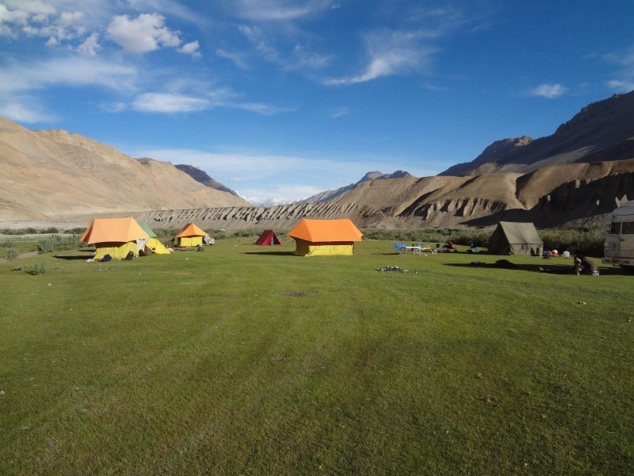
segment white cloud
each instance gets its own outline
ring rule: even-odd
[[[39,25],[47,23],[50,17],[56,14],[55,6],[39,0],[4,0],[0,7],[0,22],[4,27],[2,31],[8,36],[15,36],[25,27],[32,25]]]
[[[421,72],[428,68],[432,56],[437,50],[432,47],[423,45],[421,40],[430,36],[429,32],[421,31],[380,30],[364,36],[368,59],[364,71],[357,75],[325,80],[326,85],[347,85],[365,82],[388,76],[408,74],[414,72]]]
[[[88,59],[76,57],[49,61],[20,64],[13,64],[0,71],[0,114],[19,122],[40,122],[56,119],[52,115],[44,111],[43,106],[31,95],[36,91],[55,86],[65,86],[84,87],[95,86],[113,90],[124,91],[133,89],[136,79],[136,69],[128,66],[92,59]]]
[[[172,93],[145,93],[138,96],[132,104],[133,109],[146,112],[170,113],[191,112],[204,110],[210,107],[210,101],[203,98],[199,98]]]
[[[134,53],[138,54],[156,50],[162,47],[176,47],[180,45],[181,41],[179,37],[179,32],[174,32],[165,26],[165,19],[162,15],[154,13],[155,14],[141,14],[135,19],[129,19],[127,15],[116,16],[108,26],[107,31],[111,39],[129,53]]]
[[[78,46],[77,51],[84,56],[91,57],[96,55],[101,48],[99,41],[99,36],[97,33],[93,33],[88,37]]]
[[[281,64],[282,62],[280,55],[265,36],[261,28],[254,26],[240,25],[238,29],[261,55],[267,60],[276,63]]]
[[[634,79],[630,80],[613,80],[607,81],[607,84],[610,89],[618,93],[626,93],[634,90]]]
[[[137,70],[130,66],[94,59],[74,57],[75,58],[56,59],[48,61],[19,64],[14,64],[0,71],[0,95],[36,90],[49,86],[60,85],[85,86],[97,86],[115,90],[125,90],[133,88],[137,75]]]
[[[328,55],[324,55],[308,51],[303,45],[295,45],[293,52],[296,59],[296,63],[295,67],[299,68],[306,67],[313,69],[321,69],[327,66],[331,61],[332,57]]]
[[[23,123],[35,123],[55,120],[54,116],[43,111],[37,106],[31,106],[27,104],[31,102],[27,97],[24,102],[12,101],[4,103],[0,102],[0,116],[5,117],[16,122]]]
[[[237,67],[240,69],[247,70],[251,69],[245,57],[242,53],[234,51],[229,51],[225,49],[217,49],[216,54],[218,57],[226,59],[230,61]]]
[[[201,55],[199,49],[200,46],[198,41],[197,40],[192,42],[184,44],[182,47],[178,48],[178,52],[185,54],[189,54],[193,56],[200,57]]]
[[[330,9],[333,4],[333,0],[233,0],[233,5],[237,16],[255,21],[290,21],[316,14]]]
[[[328,65],[331,60],[331,56],[310,52],[306,46],[295,44],[292,49],[288,54],[284,54],[279,51],[273,43],[271,39],[267,37],[261,28],[257,26],[240,25],[237,29],[242,33],[261,56],[265,60],[275,64],[287,70],[294,70],[302,68],[317,69],[321,69]],[[234,60],[235,56],[230,57],[223,51],[228,58]],[[244,60],[240,64],[245,65]]]
[[[350,114],[350,109],[347,107],[341,107],[336,109],[331,112],[329,118],[334,119],[339,118],[347,115]]]
[[[530,90],[528,93],[530,96],[545,97],[543,98],[554,99],[560,97],[568,92],[568,89],[560,84],[554,84],[546,83],[538,86]]]
[[[617,74],[620,77],[606,81],[606,83],[609,88],[618,93],[624,93],[634,90],[634,48],[631,48],[623,54],[612,54],[607,56],[606,60],[611,63],[617,64],[621,69]]]

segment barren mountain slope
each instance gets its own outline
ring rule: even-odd
[[[584,108],[569,121],[559,126],[554,134],[534,140],[528,137],[496,141],[488,147],[473,162],[457,164],[444,171],[440,175],[477,175],[496,172],[531,172],[543,167],[560,163],[586,163],[602,161],[614,161],[634,158],[634,91],[626,94],[615,95],[610,98],[590,104]]]
[[[170,164],[151,161],[145,165],[119,152],[114,148],[81,136],[63,131],[30,131],[10,121],[0,118],[0,159],[2,167],[0,178],[0,215],[3,219],[36,218],[92,213],[131,212],[152,209],[250,205],[245,200],[228,193],[211,189],[200,184]]]

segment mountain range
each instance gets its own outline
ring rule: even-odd
[[[349,217],[362,227],[407,228],[474,226],[490,226],[500,220],[531,221],[542,227],[599,223],[607,213],[626,200],[634,198],[634,91],[588,105],[550,136],[536,139],[524,136],[496,141],[471,162],[454,165],[437,176],[417,178],[402,170],[389,174],[370,172],[354,184],[324,192],[297,203],[267,207],[254,206],[201,170],[185,164],[176,165],[147,158],[133,159],[111,147],[66,131],[32,131],[0,118],[0,156],[3,172],[0,178],[0,221],[52,220],[83,225],[93,216],[132,214],[145,220],[153,227],[177,227],[191,220],[208,229],[291,228],[301,217],[326,218]]]

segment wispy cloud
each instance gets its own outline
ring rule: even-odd
[[[161,93],[143,93],[136,98],[132,104],[132,108],[137,111],[161,113],[168,113],[187,112],[200,111],[209,108],[210,104],[209,100],[201,98],[186,96],[181,94]]]
[[[367,61],[363,72],[356,75],[328,79],[323,82],[328,85],[348,85],[366,82],[383,77],[406,74],[414,72],[420,73],[426,71],[430,66],[432,56],[437,52],[437,48],[423,44],[422,40],[430,36],[429,32],[421,30],[413,31],[391,30],[379,30],[365,35],[364,40],[367,56]]]
[[[306,46],[297,43],[293,45],[292,50],[282,53],[276,46],[273,38],[268,37],[259,26],[241,25],[238,28],[260,56],[263,60],[273,63],[286,70],[309,69],[313,70],[317,69],[321,69],[328,65],[331,59],[330,55],[324,55],[310,51]]]
[[[133,89],[137,78],[137,70],[134,66],[97,59],[74,57],[65,58],[10,65],[0,72],[0,94],[30,91],[54,85],[91,86],[101,87],[120,91]]]
[[[350,114],[350,109],[347,107],[340,107],[330,112],[332,113],[328,116],[332,119],[336,119],[347,115]]]
[[[622,93],[634,90],[634,46],[624,53],[607,55],[605,59],[609,62],[617,65],[621,69],[613,76],[617,76],[606,82],[610,89],[616,92]]]
[[[333,7],[333,0],[233,0],[234,14],[239,17],[254,21],[262,22],[269,21],[287,21],[294,20],[323,12]]]
[[[558,98],[562,96],[568,92],[568,88],[567,88],[560,84],[545,83],[529,90],[527,95],[531,96],[542,97],[550,99],[554,99]]]
[[[147,92],[138,95],[130,105],[130,109],[144,112],[169,114],[194,112],[218,108],[239,109],[267,116],[294,111],[294,108],[282,108],[269,104],[263,103],[242,101],[238,95],[229,89],[220,88],[196,94],[189,94],[178,92]],[[120,106],[109,108],[113,112],[122,112],[129,108]]]
[[[17,121],[32,123],[51,120],[56,116],[45,111],[43,104],[33,96],[39,91],[55,86],[94,87],[106,89],[124,94],[128,94],[136,88],[137,72],[136,68],[129,65],[110,62],[95,58],[70,57],[45,61],[36,61],[21,64],[15,63],[9,65],[0,71],[0,114]]]

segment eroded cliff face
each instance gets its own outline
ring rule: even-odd
[[[302,203],[269,207],[235,207],[177,210],[165,210],[141,213],[137,216],[154,228],[179,228],[192,221],[209,230],[277,229],[289,230],[302,218],[350,218],[361,228],[419,228],[473,226],[493,226],[500,220],[533,222],[540,227],[552,227],[572,223],[602,223],[606,215],[624,201],[634,198],[634,160],[611,163],[581,164],[560,164],[527,174],[493,174],[471,177],[442,177],[394,179],[363,183],[330,201],[321,203]]]

